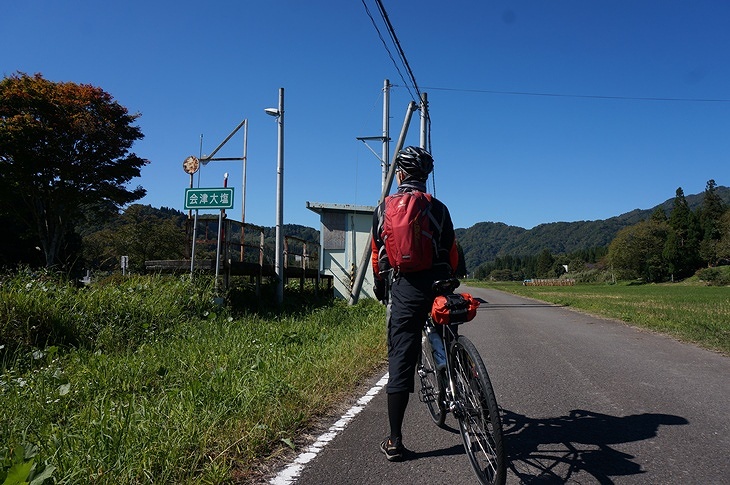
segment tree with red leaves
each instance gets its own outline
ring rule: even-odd
[[[4,234],[26,245],[37,245],[44,255],[46,267],[67,267],[79,250],[72,243],[80,239],[76,233],[76,227],[90,211],[98,209],[115,210],[144,196],[147,190],[139,186],[131,190],[125,185],[139,175],[142,167],[150,162],[129,151],[134,142],[144,137],[139,127],[134,124],[141,114],[131,114],[109,94],[98,87],[70,82],[54,82],[44,79],[41,74],[30,75],[18,73],[0,80],[0,218],[13,227],[26,229],[24,234]]]

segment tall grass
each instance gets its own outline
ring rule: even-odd
[[[686,284],[648,284],[642,285],[620,284],[615,285],[593,284],[581,284],[574,286],[523,286],[518,283],[495,283],[469,282],[470,285],[491,287],[617,319],[680,339],[698,344],[710,349],[730,354],[730,289],[726,287],[690,285]]]
[[[0,397],[3,411],[0,420],[0,456],[6,464],[14,446],[31,445],[38,447],[37,460],[55,468],[52,478],[58,483],[246,483],[253,478],[264,461],[282,447],[296,446],[297,435],[385,361],[383,308],[366,302],[351,308],[339,301],[311,311],[265,317],[254,314],[235,315],[228,310],[206,304],[211,293],[175,279],[156,277],[132,282],[133,292],[122,282],[96,295],[100,316],[121,311],[125,316],[99,327],[120,336],[143,334],[130,345],[90,345],[69,352],[58,346],[30,349],[5,368],[0,378]],[[76,309],[88,310],[86,289],[81,289]],[[130,295],[135,304],[105,301],[108,296],[118,300]],[[49,302],[26,303],[30,309]],[[98,337],[106,342],[105,332],[98,331]],[[141,310],[155,300],[154,309]],[[73,298],[68,296],[67,310]]]
[[[211,281],[202,278],[192,282],[189,277],[174,278],[158,276],[145,277],[113,278],[82,288],[56,275],[43,271],[37,273],[27,270],[0,278],[0,346],[4,345],[7,351],[56,345],[81,348],[92,348],[103,351],[124,349],[165,335],[178,320],[200,316],[212,311],[216,308]]]

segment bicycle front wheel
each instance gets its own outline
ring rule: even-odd
[[[504,484],[506,479],[506,461],[500,413],[498,407],[495,394],[484,363],[476,348],[470,340],[464,336],[460,336],[452,343],[451,350],[455,387],[456,416],[459,422],[460,431],[465,449],[478,480],[483,484]]]
[[[424,330],[422,340],[422,350],[417,370],[421,385],[419,399],[425,403],[434,422],[438,426],[443,426],[445,421],[445,388],[443,384],[445,371],[439,371],[436,367],[433,357],[432,349],[426,333]]]

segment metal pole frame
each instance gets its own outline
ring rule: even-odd
[[[277,175],[276,223],[275,235],[276,241],[275,273],[278,279],[277,286],[277,303],[280,307],[283,303],[284,287],[284,276],[282,268],[283,256],[283,211],[284,155],[284,88],[279,88],[279,98],[277,122],[278,126]]]
[[[243,161],[242,207],[241,250],[241,259],[243,262],[243,253],[244,233],[243,226],[245,223],[245,190],[246,180],[247,148],[248,120],[244,118],[236,127],[213,151],[210,155],[200,156],[200,164],[204,166],[213,161]],[[243,143],[243,157],[227,157],[215,158],[214,156],[242,127],[244,128]],[[193,239],[191,253],[191,279],[193,275],[195,254],[195,243],[197,228],[197,221],[198,211],[196,208],[193,232]],[[219,259],[220,255],[217,249],[215,290],[217,291]],[[220,243],[220,234],[221,224],[219,221],[219,230],[218,243]],[[227,186],[227,175],[225,185]],[[225,212],[222,209],[221,215]],[[192,177],[191,179],[191,188],[192,186]]]
[[[382,190],[378,205],[386,198],[390,191],[395,172],[395,159],[398,153],[403,147],[413,113],[417,108],[416,102],[411,101],[408,105],[402,128],[393,153],[386,180],[386,183]],[[369,267],[368,262],[371,255],[372,234],[369,234],[357,272],[355,280],[350,296],[349,305],[353,305],[357,303],[367,269]]]

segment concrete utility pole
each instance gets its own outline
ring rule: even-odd
[[[389,160],[389,116],[390,94],[390,87],[389,80],[385,78],[384,82],[383,93],[383,122],[382,145],[382,178],[381,191],[385,186],[388,172],[390,167]]]
[[[283,303],[284,283],[283,266],[283,186],[284,164],[284,88],[280,88],[278,109],[270,108],[265,109],[265,113],[276,117],[278,126],[277,174],[276,224],[275,233],[276,244],[275,267],[275,273],[278,279],[277,290],[277,303],[280,307]]]
[[[243,150],[242,183],[242,194],[241,217],[241,232],[240,239],[241,243],[240,254],[240,261],[243,262],[245,257],[244,253],[245,237],[244,238],[245,226],[245,216],[246,194],[246,185],[247,163],[247,148],[248,126],[247,120],[244,120]]]
[[[389,193],[394,176],[395,159],[398,153],[403,147],[412,115],[417,108],[415,102],[411,101],[408,106],[401,131],[397,142],[389,168],[385,183],[382,189],[381,196],[378,203],[382,202]],[[365,276],[365,272],[369,269],[368,260],[370,259],[372,235],[370,234],[364,249],[360,264],[358,267],[353,287],[350,296],[349,305],[353,305],[357,303],[359,295]]]
[[[427,93],[421,93],[421,102],[420,125],[420,147],[425,149],[430,152],[430,148],[428,145],[428,141],[427,137],[428,131],[428,127],[430,123],[430,119],[428,109],[428,99]]]
[[[379,159],[381,167],[381,192],[386,185],[387,175],[390,167],[389,158],[389,127],[390,85],[389,80],[385,78],[383,92],[383,131],[382,136],[372,137],[357,137],[356,139],[364,142],[366,147]],[[367,141],[381,140],[382,148],[381,157],[369,146]]]

